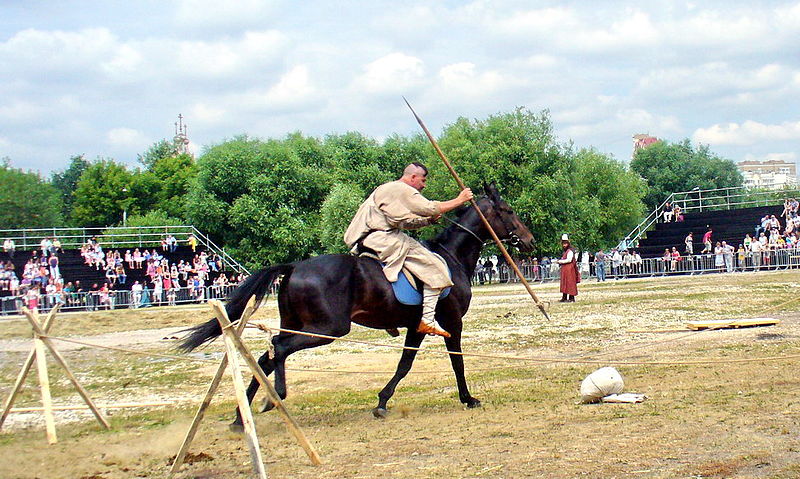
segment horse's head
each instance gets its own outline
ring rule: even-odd
[[[484,188],[488,201],[480,201],[481,210],[499,238],[510,243],[518,248],[522,251],[532,251],[535,240],[532,234],[529,230],[521,221],[517,215],[501,197],[494,183],[490,184],[484,184]]]

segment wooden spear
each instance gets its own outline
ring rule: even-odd
[[[507,262],[512,268],[532,298],[536,305],[547,320],[551,320],[545,309],[544,304],[540,301],[504,246],[488,221],[479,208],[475,199],[471,199],[470,203],[478,214],[481,220],[505,258]],[[411,106],[407,99],[403,97],[404,100],[431,143],[438,155],[442,160],[461,190],[467,188],[440,148],[437,142],[422,120]]]

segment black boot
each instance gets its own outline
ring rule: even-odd
[[[575,302],[575,296],[571,295],[570,296],[569,294],[567,302],[568,301],[569,302]]]
[[[558,301],[561,302],[568,302],[568,296],[565,292],[563,295],[562,293],[562,298]]]

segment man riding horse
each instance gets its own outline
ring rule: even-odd
[[[417,331],[426,334],[450,337],[449,333],[440,327],[435,318],[436,305],[443,289],[453,285],[447,266],[442,259],[402,231],[422,228],[437,221],[441,215],[457,208],[474,197],[471,189],[465,188],[453,199],[441,202],[428,200],[420,193],[425,187],[428,171],[422,163],[414,162],[405,167],[402,177],[398,180],[386,183],[376,188],[360,207],[344,235],[344,241],[351,248],[363,247],[373,250],[384,265],[383,272],[390,282],[396,282],[401,269],[405,268],[424,283],[423,292],[422,315]]]

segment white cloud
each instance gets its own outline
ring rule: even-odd
[[[651,70],[639,79],[637,89],[642,94],[662,97],[679,98],[699,98],[706,100],[728,96],[735,96],[740,92],[751,94],[783,88],[790,83],[795,74],[789,67],[775,63],[770,63],[752,68],[744,68],[740,65],[734,65],[724,62],[712,62],[698,65],[689,65]],[[749,99],[745,97],[738,100]]]
[[[583,143],[594,138],[601,146],[608,142],[616,142],[622,139],[628,141],[634,133],[649,133],[660,138],[666,137],[679,133],[682,129],[680,121],[677,117],[670,115],[661,115],[639,108],[620,108],[608,111],[601,115],[604,110],[594,110],[588,108],[567,114],[566,119],[591,118],[595,121],[581,122],[561,128],[560,133]]]
[[[755,41],[759,43],[768,37],[772,32],[771,22],[768,16],[758,14],[757,11],[737,8],[732,8],[721,11],[710,9],[700,11],[695,14],[669,22],[665,26],[665,32],[671,39],[671,43],[687,46],[691,48],[738,45],[744,48],[751,47],[747,43]]]
[[[266,94],[266,98],[269,103],[279,105],[288,105],[300,103],[307,99],[315,90],[310,80],[307,66],[300,65],[293,68],[281,77],[280,81],[272,87]]]
[[[7,122],[9,123],[16,122],[26,123],[39,118],[47,112],[47,108],[43,105],[24,100],[17,100],[8,104],[0,105],[0,124]]]
[[[193,120],[204,125],[214,124],[219,122],[226,117],[227,111],[223,108],[215,107],[201,102],[193,105],[190,110],[189,115]]]
[[[99,60],[112,57],[118,45],[118,39],[106,28],[91,28],[74,31],[44,31],[36,29],[27,29],[18,32],[6,41],[0,44],[0,65],[6,62],[14,66],[16,74],[31,72],[58,71],[88,74],[87,70],[92,70]]]
[[[444,90],[456,95],[484,95],[492,92],[504,86],[506,82],[501,74],[495,71],[478,72],[475,64],[468,62],[462,62],[444,66],[439,71],[438,75]]]
[[[390,93],[403,93],[422,80],[425,72],[423,61],[417,57],[398,52],[395,52],[384,56],[373,61],[364,67],[364,73],[356,79],[356,86],[364,89],[369,93],[383,94]]]
[[[800,121],[794,122],[786,122],[776,125],[765,124],[750,120],[740,123],[715,124],[707,128],[698,128],[693,135],[693,139],[700,143],[715,145],[750,145],[761,142],[782,141],[795,141],[800,140]]]
[[[191,28],[212,27],[220,27],[249,25],[259,22],[266,22],[274,11],[276,2],[265,0],[238,0],[234,2],[221,2],[214,0],[179,0],[175,14],[177,22]]]
[[[144,54],[131,45],[127,44],[123,44],[118,47],[112,58],[101,63],[101,68],[108,75],[112,77],[127,78],[141,68],[144,58]]]
[[[109,130],[106,135],[106,140],[110,147],[114,150],[134,149],[134,151],[140,151],[150,143],[150,140],[141,132],[135,129],[123,127],[120,127]]]
[[[652,22],[646,13],[637,11],[623,13],[620,19],[610,24],[607,28],[595,29],[585,26],[583,31],[579,31],[572,35],[563,35],[562,41],[574,48],[593,51],[603,51],[634,48],[643,50],[658,44],[661,39],[661,34],[657,25]]]
[[[800,4],[797,0],[777,2],[647,3],[625,1],[585,6],[577,2],[556,2],[542,8],[519,0],[471,0],[467,2],[371,2],[351,8],[340,4],[246,0],[226,4],[205,0],[148,3],[147,12],[137,3],[74,7],[70,18],[48,15],[48,2],[30,2],[24,15],[13,9],[4,19],[5,34],[0,37],[0,83],[0,132],[10,143],[0,151],[16,162],[41,163],[43,169],[61,169],[71,154],[106,155],[132,159],[155,139],[172,136],[172,123],[179,111],[187,115],[191,139],[199,145],[214,143],[243,132],[258,136],[282,136],[297,129],[316,136],[355,129],[378,138],[417,131],[398,96],[407,95],[421,110],[433,131],[460,116],[475,118],[521,106],[550,110],[559,136],[581,146],[614,144],[615,156],[628,157],[631,134],[641,132],[677,139],[697,133],[725,141],[713,149],[727,158],[797,151],[797,136],[778,144],[784,136],[773,132],[796,122],[800,98],[800,64],[794,54],[800,47]],[[745,120],[757,118],[764,123],[760,132]]]

